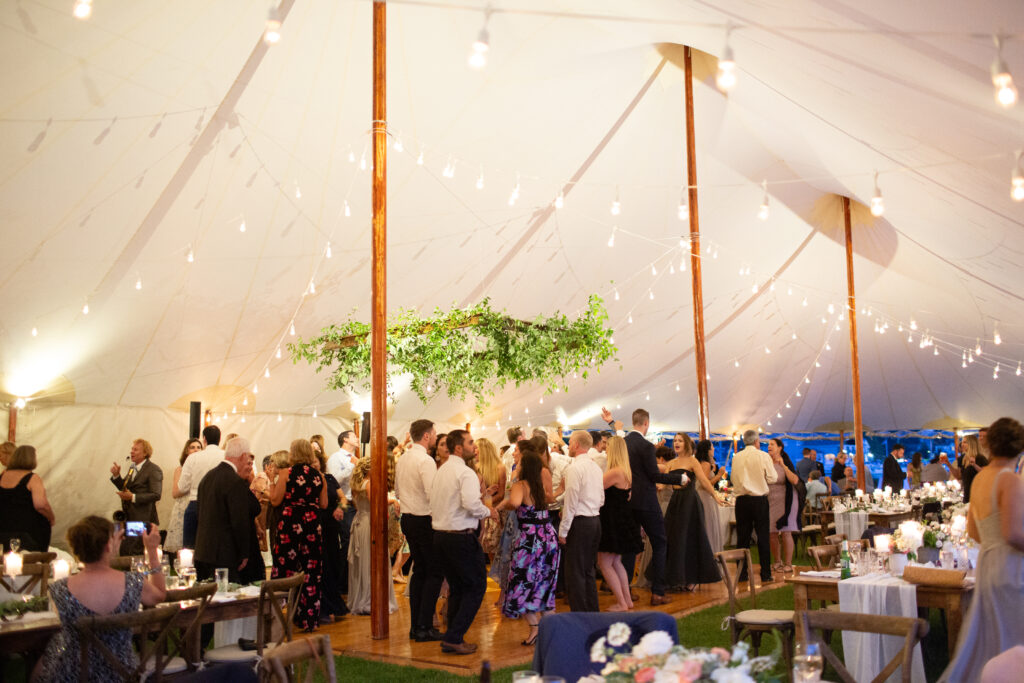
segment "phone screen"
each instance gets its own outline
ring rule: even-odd
[[[146,527],[146,523],[141,521],[130,521],[126,523],[126,536],[141,536],[144,532]]]

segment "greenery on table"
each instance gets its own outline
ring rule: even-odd
[[[0,602],[0,620],[6,621],[19,618],[24,614],[28,612],[41,612],[49,610],[48,598],[45,596],[32,596],[26,600],[20,599],[16,599]]]
[[[411,388],[423,402],[443,387],[450,399],[462,401],[469,393],[475,398],[477,410],[482,411],[491,396],[511,381],[517,386],[529,381],[541,383],[548,391],[567,390],[564,378],[575,373],[585,378],[614,356],[616,349],[612,342],[612,330],[607,327],[608,315],[600,297],[591,294],[586,310],[574,320],[560,313],[527,321],[517,320],[493,309],[487,299],[472,307],[447,311],[436,309],[431,316],[422,316],[413,309],[401,309],[388,323],[387,344],[388,370],[391,377],[406,373],[412,375]],[[287,345],[294,363],[302,359],[315,366],[317,372],[329,370],[328,389],[370,389],[371,351],[369,324],[349,318],[347,322],[323,328],[319,336]],[[394,386],[389,380],[388,392],[393,397]]]

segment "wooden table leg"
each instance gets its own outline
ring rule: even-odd
[[[807,611],[808,607],[808,601],[807,586],[798,583],[794,583],[793,587],[794,611],[796,612]]]
[[[946,606],[947,640],[949,656],[952,658],[955,652],[963,617],[963,607],[962,594],[959,592],[950,592],[946,598]]]

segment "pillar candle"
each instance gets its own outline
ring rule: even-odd
[[[22,556],[17,553],[11,552],[4,555],[4,570],[6,575],[11,576],[17,576],[22,574],[23,562]]]
[[[54,580],[64,579],[68,577],[70,572],[70,567],[68,561],[63,559],[58,559],[53,562],[52,570]]]
[[[887,552],[890,550],[891,542],[891,534],[879,534],[874,536],[874,545],[876,550],[880,552]]]
[[[182,549],[178,551],[178,556],[179,562],[181,567],[193,567],[193,551],[190,549]]]

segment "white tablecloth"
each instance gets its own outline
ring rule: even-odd
[[[717,506],[718,516],[718,520],[720,528],[720,537],[724,547],[736,544],[735,534],[731,533],[730,522],[735,520],[735,506]]]
[[[846,534],[847,540],[853,540],[860,539],[869,525],[869,516],[867,512],[837,512],[835,515],[835,533],[840,534]]]
[[[917,617],[916,587],[902,579],[882,574],[871,574],[840,581],[838,585],[840,611],[893,616]],[[866,633],[842,632],[845,665],[856,681],[871,681],[897,653],[903,645],[903,638]],[[925,683],[925,677],[919,644],[913,654],[911,680],[915,683]],[[888,683],[897,683],[901,678],[898,670],[888,679]]]

